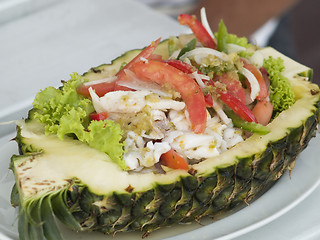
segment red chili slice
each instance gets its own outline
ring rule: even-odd
[[[107,112],[102,112],[98,113],[94,112],[89,115],[91,120],[94,120],[98,121],[107,119],[109,115]]]
[[[181,14],[178,16],[178,20],[181,25],[188,25],[196,37],[198,41],[204,45],[206,47],[210,48],[217,49],[217,45],[213,38],[210,35],[200,21],[194,16],[186,14]]]

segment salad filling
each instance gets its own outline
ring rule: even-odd
[[[257,46],[249,44],[247,40],[228,33],[225,25],[221,21],[217,32],[213,34],[202,11],[202,23],[193,16],[181,14],[178,19],[181,24],[188,25],[195,34],[172,37],[168,40],[169,59],[165,59],[153,53],[160,42],[160,38],[144,49],[130,63],[124,63],[118,73],[111,77],[88,82],[84,76],[73,74],[71,80],[65,82],[63,88],[57,89],[51,87],[39,92],[33,104],[35,110],[30,113],[30,118],[38,119],[44,128],[45,134],[55,134],[61,139],[68,137],[75,138],[105,153],[124,170],[132,172],[151,171],[162,173],[175,169],[189,170],[191,166],[205,159],[212,158],[226,151],[253,134],[267,134],[269,130],[267,124],[282,111],[290,107],[294,102],[295,97],[289,83],[281,74],[284,68],[280,59],[263,59]]]

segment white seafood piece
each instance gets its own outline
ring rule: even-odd
[[[181,110],[185,108],[185,103],[166,98],[162,98],[155,94],[149,91],[144,90],[138,91],[115,91],[107,93],[102,97],[98,97],[92,88],[89,88],[89,90],[93,103],[95,109],[98,113],[104,111],[109,112],[132,113],[136,113],[143,110],[147,105],[152,109],[166,110],[168,109]]]
[[[144,156],[141,160],[140,158],[140,163],[144,166],[149,167],[153,166],[155,163],[159,162],[160,156],[164,153],[168,152],[171,148],[169,144],[166,142],[157,142],[153,143],[152,141],[149,141],[144,149],[140,150],[144,153]]]
[[[172,147],[166,142],[157,142],[153,143],[152,141],[145,142],[142,137],[131,131],[127,135],[125,142],[126,143],[125,148],[125,152],[123,156],[126,166],[133,170],[140,168],[140,166],[149,167],[153,166],[155,163],[159,162],[160,156],[164,153],[168,152]]]
[[[174,149],[180,154],[185,157],[191,159],[198,159],[212,157],[218,155],[219,151],[217,147],[217,142],[222,140],[216,138],[215,135],[197,134],[191,132],[175,131],[171,131],[162,141],[167,141],[172,147]]]
[[[217,148],[208,148],[208,146],[201,146],[194,149],[189,149],[184,151],[184,155],[185,155],[190,159],[197,159],[199,160],[203,158],[208,158],[216,156],[220,154]]]
[[[186,115],[186,112],[188,111],[182,111],[170,110],[168,116],[169,120],[174,126],[176,130],[185,131],[191,131],[191,124]]]
[[[146,133],[144,130],[141,134],[142,137],[149,139],[159,140],[163,138],[164,137],[164,133],[161,130],[161,129],[155,126],[154,125],[151,131],[151,132]]]
[[[204,134],[197,134],[190,132],[172,131],[168,134],[169,138],[167,137],[163,140],[165,141],[169,141],[170,144],[174,147],[180,148],[183,149],[191,149],[196,148],[200,146],[209,145],[216,141],[215,140],[213,136],[208,135]]]
[[[207,118],[207,123],[206,128],[204,132],[206,134],[213,134],[211,133],[215,132],[222,136],[223,135],[223,131],[227,128],[227,125],[221,123],[219,117],[216,116],[212,118]]]
[[[164,136],[165,131],[169,129],[169,122],[164,112],[159,110],[151,110],[151,119],[152,127],[153,127],[151,132],[147,134],[144,131],[141,136],[150,139],[162,139]]]
[[[123,156],[123,160],[125,161],[126,166],[128,166],[130,170],[136,169],[140,166],[139,159],[141,159],[142,158],[141,151],[140,149],[143,148],[145,143],[142,137],[131,131],[129,133],[128,131],[127,137],[125,141],[125,152]]]
[[[233,128],[228,128],[224,130],[223,136],[227,145],[227,147],[228,149],[232,147],[238,143],[243,141],[243,140],[242,136],[238,133],[236,132],[238,131]]]

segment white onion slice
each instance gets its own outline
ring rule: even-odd
[[[174,51],[170,57],[168,58],[171,59],[177,59],[178,56],[181,50],[182,49],[177,49],[179,50]]]
[[[250,57],[249,61],[257,67],[258,69],[262,67],[263,66],[264,58],[263,54],[261,52],[257,51],[255,51],[253,55]]]
[[[222,109],[221,107],[215,98],[213,96],[213,108],[216,112],[222,121],[227,125],[232,124],[232,122],[230,118],[228,118],[228,117]]]
[[[248,69],[244,68],[238,71],[245,76],[248,80],[250,84],[251,88],[251,90],[250,97],[252,101],[254,100],[259,93],[260,91],[260,87],[258,81],[254,75]]]
[[[215,37],[210,27],[207,19],[206,12],[204,7],[202,7],[200,11],[201,19],[202,24],[212,38],[215,40]]]
[[[109,83],[114,82],[117,78],[116,76],[112,76],[112,77],[100,79],[92,81],[86,82],[82,85],[87,86],[95,85],[101,83]]]
[[[202,74],[197,73],[203,81],[203,79],[206,80],[211,80],[211,78],[209,76]]]
[[[228,43],[227,46],[227,52],[230,53],[234,52],[238,53],[242,51],[244,51],[247,49],[244,47],[236,44]]]
[[[197,48],[190,51],[181,56],[180,59],[188,58],[193,56],[197,56],[197,60],[195,58],[195,62],[196,61],[201,61],[201,59],[208,56],[208,55],[212,55],[217,57],[223,60],[223,61],[227,61],[229,60],[229,56],[228,55],[224,53],[210,48],[202,47],[201,48]],[[200,62],[196,62],[199,64],[200,64]]]
[[[100,113],[104,111],[104,109],[100,101],[100,98],[99,97],[91,87],[90,86],[89,91],[92,101],[94,108],[97,113]]]
[[[203,83],[202,79],[199,74],[195,71],[196,72],[194,72],[190,74],[192,78],[194,78],[200,87],[202,89],[206,87],[207,86]]]

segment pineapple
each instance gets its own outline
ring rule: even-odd
[[[319,104],[319,87],[309,81],[312,76],[312,70],[286,57],[274,49],[269,47],[257,50],[266,59],[270,56],[283,59],[285,68],[283,74],[289,81],[295,95],[295,103],[288,109],[280,113],[268,126],[270,130],[269,134],[261,135],[256,133],[227,151],[217,156],[192,165],[189,170],[172,170],[162,174],[152,172],[130,173],[122,169],[108,155],[73,137],[66,137],[62,140],[55,135],[45,134],[44,127],[34,117],[38,110],[32,108],[27,119],[18,123],[16,140],[19,146],[21,155],[13,155],[11,161],[11,168],[15,176],[16,183],[12,191],[11,199],[14,206],[19,206],[19,229],[20,239],[44,239],[62,239],[56,220],[57,218],[68,227],[76,231],[97,231],[107,234],[114,234],[120,232],[141,231],[145,237],[154,230],[177,223],[187,223],[200,220],[204,216],[218,216],[246,206],[273,185],[286,170],[291,170],[299,153],[306,147],[309,141],[315,134],[318,122]],[[132,50],[115,59],[112,63],[103,65],[91,69],[82,76],[90,81],[114,76],[124,62],[129,62],[142,50]],[[168,40],[164,40],[156,48],[155,53],[162,55],[164,59],[168,59]]]

